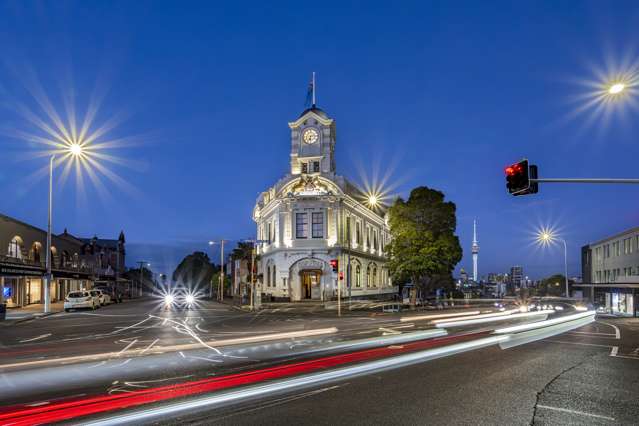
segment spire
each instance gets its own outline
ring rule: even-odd
[[[476,225],[476,220],[474,220],[473,223],[473,243],[477,243]]]
[[[312,75],[312,107],[314,108],[316,105],[316,89],[315,72],[313,72]]]

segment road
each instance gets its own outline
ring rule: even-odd
[[[64,313],[12,326],[0,326],[2,351],[0,355],[0,396],[7,414],[79,400],[78,405],[86,406],[85,399],[101,395],[106,408],[87,420],[119,415],[112,407],[146,411],[228,392],[244,392],[253,388],[343,369],[355,368],[457,347],[461,349],[412,362],[408,365],[394,365],[277,391],[172,413],[159,419],[136,417],[134,423],[189,423],[256,424],[281,424],[283,418],[299,424],[389,423],[394,424],[632,424],[639,415],[634,403],[639,395],[639,323],[634,320],[603,319],[569,332],[504,350],[493,342],[469,349],[461,346],[502,337],[494,336],[494,322],[459,326],[444,324],[447,331],[409,315],[377,315],[366,311],[350,313],[338,319],[333,312],[305,312],[292,308],[272,309],[256,314],[242,312],[225,305],[206,302],[193,311],[165,311],[152,299],[104,307],[96,312]],[[130,403],[142,389],[150,389],[155,399],[140,408]],[[499,320],[499,327],[530,323],[533,318]],[[479,316],[502,314],[481,309]],[[168,386],[170,395],[163,396],[161,386]],[[183,389],[176,396],[175,385]],[[66,420],[78,421],[74,415]]]

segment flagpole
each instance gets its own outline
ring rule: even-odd
[[[314,108],[316,104],[315,91],[315,72],[313,72],[312,75],[312,105]]]

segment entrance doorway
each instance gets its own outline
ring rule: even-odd
[[[313,271],[306,270],[301,272],[301,299],[312,299],[312,289],[318,287],[320,280],[321,272],[313,270]]]

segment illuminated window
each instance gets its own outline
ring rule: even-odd
[[[267,266],[267,286],[270,287],[271,285],[271,270],[270,266]]]
[[[306,174],[307,172],[308,174],[308,164],[306,163],[302,163],[302,173]]]
[[[322,238],[324,237],[323,228],[323,213],[321,212],[313,212],[312,215],[312,238]]]
[[[320,162],[318,161],[314,161],[313,164],[313,172],[317,173],[320,172]]]
[[[296,213],[296,238],[301,239],[308,238],[308,218],[307,213]]]
[[[370,266],[367,267],[366,276],[367,286],[372,288],[373,284],[371,280],[371,270]]]
[[[358,264],[355,269],[355,281],[356,287],[360,288],[361,286],[361,268]]]

